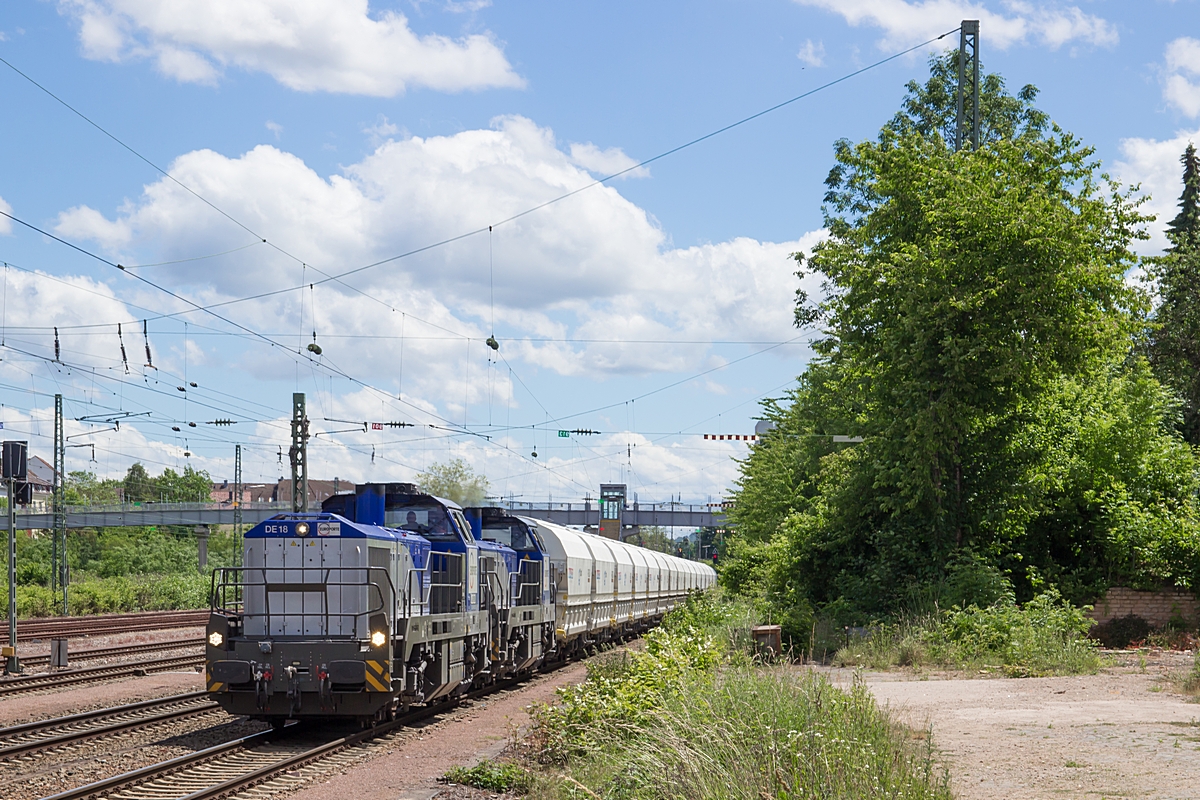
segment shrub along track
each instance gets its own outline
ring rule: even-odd
[[[0,729],[0,762],[70,745],[110,734],[212,712],[219,709],[219,705],[207,699],[207,692],[199,691],[45,720]]]

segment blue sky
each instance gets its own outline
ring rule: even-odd
[[[65,396],[71,444],[95,444],[68,450],[68,466],[118,476],[136,458],[153,470],[190,464],[231,479],[233,443],[244,444],[247,480],[279,478],[291,392],[306,391],[317,437],[310,454],[313,477],[402,481],[433,462],[462,456],[488,475],[495,491],[528,499],[577,499],[606,481],[627,482],[642,500],[717,498],[730,485],[745,444],[703,440],[703,433],[751,433],[759,397],[777,396],[803,367],[811,334],[791,328],[792,253],[820,240],[822,187],[835,139],[870,137],[897,108],[907,80],[924,80],[928,53],[956,43],[956,35],[618,179],[480,234],[334,282],[323,278],[487,226],[954,28],[965,18],[980,18],[982,62],[1016,87],[1035,83],[1041,109],[1092,145],[1110,173],[1153,194],[1149,209],[1169,216],[1179,192],[1178,156],[1189,139],[1200,139],[1200,10],[1195,2],[951,2],[947,0],[800,0],[664,3],[346,2],[342,0],[27,0],[0,8],[0,56],[172,175],[169,180],[1,64],[4,110],[0,208],[115,263],[146,266],[133,271],[175,297],[18,225],[0,225],[0,259],[5,262],[0,408],[8,436],[26,436],[48,458],[52,393]],[[363,432],[328,420],[404,421],[416,427]],[[146,367],[140,321],[148,318],[154,369]],[[597,435],[558,438],[558,428],[599,430]],[[502,347],[492,359],[482,341],[493,331]],[[118,432],[101,420],[128,411]],[[223,319],[195,310],[182,299],[214,308]],[[1156,227],[1144,253],[1163,245]],[[322,356],[307,353],[315,329]],[[62,363],[52,362],[57,325]],[[120,359],[119,321],[129,370]]]

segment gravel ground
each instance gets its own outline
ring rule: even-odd
[[[0,796],[6,800],[25,800],[44,796],[263,730],[267,726],[216,712],[95,739],[0,764]],[[193,671],[160,673],[70,688],[18,694],[0,699],[0,726],[8,726],[204,689],[203,676]],[[84,638],[89,648],[165,640],[200,634],[203,629],[181,629]]]
[[[130,644],[144,644],[152,642],[180,639],[202,639],[206,629],[202,626],[197,627],[171,628],[159,630],[135,631],[126,633],[75,637],[70,637],[68,655],[75,651],[97,649]],[[43,640],[22,641],[17,648],[20,657],[39,655],[48,655],[50,651],[50,639]],[[87,661],[87,665],[105,663],[98,659]],[[7,642],[6,633],[3,640]]]
[[[163,761],[266,729],[267,725],[229,716],[222,711],[93,739],[0,764],[0,795],[7,800],[34,800],[91,782]]]
[[[860,676],[878,700],[913,728],[932,728],[934,743],[948,767],[955,796],[961,800],[996,800],[1046,798],[1200,798],[1200,709],[1191,698],[1176,693],[1169,677],[1191,668],[1193,656],[1181,652],[1115,653],[1098,675],[1053,678],[1009,679],[977,676],[915,675],[910,672],[864,673]],[[855,678],[850,670],[830,670],[831,678],[846,685]]]
[[[341,765],[341,774],[326,774],[292,794],[276,794],[291,800],[327,800],[338,797],[381,797],[390,800],[426,800],[430,798],[494,798],[500,795],[441,784],[436,780],[451,767],[498,756],[515,734],[528,723],[526,709],[530,704],[554,701],[556,687],[580,682],[586,676],[586,663],[576,663],[549,674],[539,676],[517,688],[501,692],[435,719],[384,737],[367,747],[356,763]]]
[[[7,726],[172,695],[203,690],[205,686],[202,675],[194,671],[155,673],[145,676],[88,684],[76,687],[20,693],[0,698],[0,726]]]

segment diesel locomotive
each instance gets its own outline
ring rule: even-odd
[[[214,570],[210,618],[206,632],[206,680],[208,693],[228,712],[282,724],[290,718],[353,717],[366,724],[388,720],[413,705],[433,702],[506,677],[532,672],[547,662],[571,658],[602,642],[616,641],[648,629],[690,593],[711,587],[716,575],[709,566],[493,508],[464,509],[452,501],[425,494],[409,483],[361,484],[354,493],[328,497],[320,512],[278,515],[245,533],[243,567]]]

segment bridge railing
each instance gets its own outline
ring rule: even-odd
[[[140,502],[100,505],[66,505],[67,513],[91,514],[122,513],[145,511],[166,512],[181,512],[223,510],[233,510],[236,506],[230,502],[168,502],[147,501]],[[267,510],[290,511],[291,505],[287,502],[247,502],[240,505],[243,510]]]

